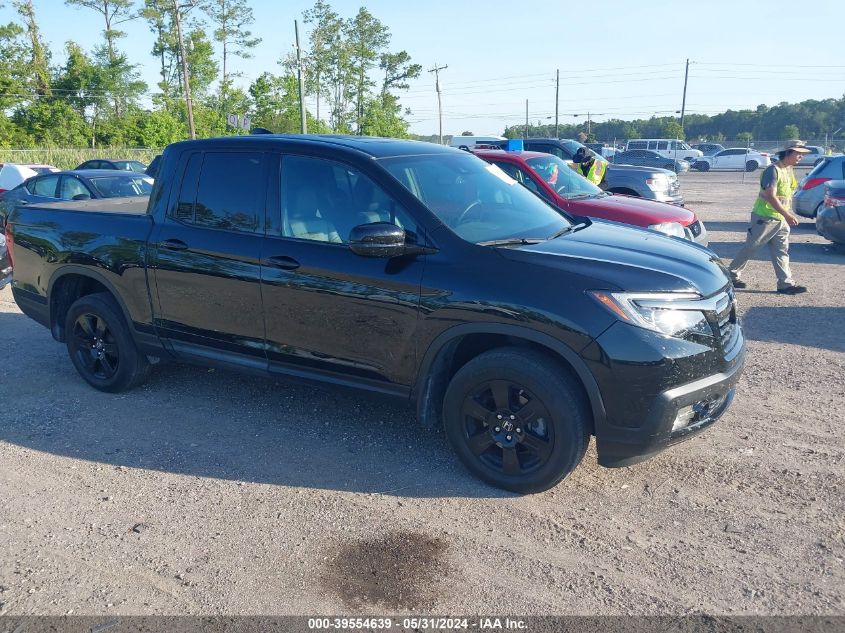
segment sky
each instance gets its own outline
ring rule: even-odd
[[[506,126],[524,124],[527,110],[530,122],[555,123],[555,72],[560,71],[559,120],[561,124],[583,122],[588,115],[594,121],[672,116],[681,109],[686,59],[690,59],[686,112],[707,114],[808,99],[841,98],[845,93],[845,57],[831,53],[839,48],[845,16],[845,0],[816,0],[806,5],[790,0],[692,2],[688,0],[604,0],[600,2],[515,3],[498,0],[355,0],[333,0],[331,7],[344,18],[352,18],[363,5],[390,29],[390,51],[404,50],[425,70],[399,98],[412,112],[407,116],[412,134],[438,134],[438,107],[434,73],[428,71],[436,66],[449,66],[440,72],[444,136],[471,132],[477,135],[501,134]],[[308,30],[301,17],[314,1],[250,0],[256,20],[252,32],[263,39],[249,60],[233,60],[233,69],[244,74],[238,82],[245,87],[263,72],[280,73],[277,61],[295,48],[294,20],[299,20],[301,42],[305,44]],[[67,7],[62,0],[35,0],[36,15],[55,64],[64,62],[64,42],[74,39],[89,51],[102,41],[102,17],[94,11]],[[129,35],[118,43],[153,91],[158,80],[156,60],[150,53],[154,38],[146,23],[140,20],[120,26]],[[7,2],[0,14],[3,23],[16,18]],[[824,36],[825,24],[833,25],[834,34]],[[306,105],[313,113],[314,101],[310,98]]]

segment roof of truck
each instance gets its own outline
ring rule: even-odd
[[[283,142],[317,146],[334,146],[356,150],[376,158],[382,158],[396,156],[457,152],[462,150],[427,142],[364,136],[329,135],[266,134],[221,137],[178,142],[176,146],[193,145],[200,147],[242,146],[246,147]]]

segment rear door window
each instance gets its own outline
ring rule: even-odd
[[[45,197],[56,197],[56,191],[59,179],[59,176],[47,176],[35,179],[28,189],[33,195]]]
[[[260,219],[263,215],[263,209],[258,208],[265,194],[266,182],[263,154],[258,152],[208,152],[204,154],[196,190],[196,196],[193,207],[193,224],[208,228],[247,232],[257,232],[261,224]],[[180,193],[180,201],[177,211],[180,207],[186,220],[190,214],[183,206],[184,201]]]
[[[657,150],[667,150],[668,148],[668,141],[659,141],[657,144]]]

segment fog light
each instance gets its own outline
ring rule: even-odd
[[[693,406],[688,406],[679,410],[673,423],[672,432],[683,428],[689,425],[696,415],[696,412]]]

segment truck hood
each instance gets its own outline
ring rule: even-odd
[[[655,292],[697,292],[703,296],[709,296],[722,289],[729,281],[717,256],[707,249],[685,240],[668,237],[656,232],[599,221],[595,221],[555,239],[514,248],[503,248],[498,250],[507,259],[563,270],[593,279],[596,289]]]
[[[676,222],[685,227],[692,223],[696,220],[696,215],[691,211],[675,205],[637,197],[615,194],[593,198],[569,200],[575,210],[581,215],[603,217],[602,210],[613,215],[610,219],[622,221],[644,227],[654,224],[665,222]]]

